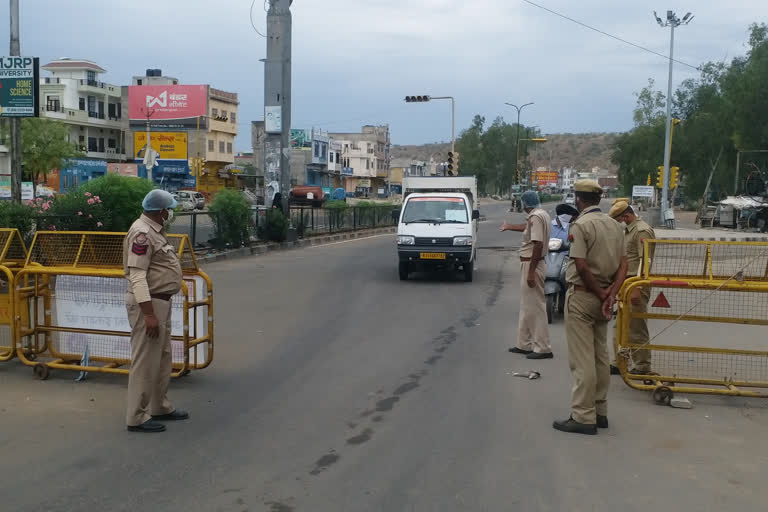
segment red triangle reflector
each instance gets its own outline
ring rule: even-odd
[[[652,305],[652,307],[657,308],[670,308],[670,304],[663,293],[661,291],[655,300]]]

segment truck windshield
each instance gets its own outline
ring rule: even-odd
[[[403,223],[468,223],[468,217],[466,205],[464,199],[451,197],[417,197],[407,201],[403,217]]]

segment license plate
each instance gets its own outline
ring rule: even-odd
[[[420,253],[420,259],[445,260],[446,258],[446,254],[444,253],[431,253],[424,252]]]

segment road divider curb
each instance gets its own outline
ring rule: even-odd
[[[259,256],[273,252],[305,248],[331,244],[343,241],[361,239],[383,234],[396,233],[396,227],[386,227],[373,229],[345,232],[327,235],[309,237],[290,242],[260,244],[213,254],[205,255],[197,255],[198,264],[204,264],[231,259],[253,256]]]

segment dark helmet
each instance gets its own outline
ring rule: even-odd
[[[576,208],[570,205],[564,203],[557,205],[556,210],[556,215],[570,215],[574,217],[578,216],[579,212]]]

